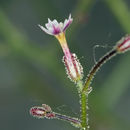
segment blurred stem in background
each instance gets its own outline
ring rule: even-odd
[[[108,6],[115,17],[126,33],[130,33],[130,12],[127,5],[126,4],[124,0],[104,0],[105,4]]]
[[[4,45],[7,43],[0,42],[0,57],[2,58],[8,56],[10,54],[10,50],[7,45]]]
[[[74,23],[73,23],[71,28],[72,32],[71,30],[69,34],[68,32],[68,36],[72,37],[72,33],[74,36],[75,34],[80,27],[81,29],[82,23],[81,25],[82,21],[83,21],[87,18],[85,17],[88,17],[89,13],[96,1],[97,0],[78,0],[77,4],[75,8],[72,12],[72,14],[74,18]]]

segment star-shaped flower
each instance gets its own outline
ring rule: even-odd
[[[59,24],[55,18],[52,22],[48,17],[48,23],[45,24],[46,28],[40,25],[38,25],[44,32],[50,35],[57,35],[63,32],[65,32],[65,31],[69,26],[72,22],[74,20],[71,18],[71,14],[70,14],[68,19],[65,19],[64,23],[60,22]]]

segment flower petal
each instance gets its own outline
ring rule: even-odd
[[[64,31],[65,31],[72,22],[74,20],[71,18],[71,14],[70,13],[68,21],[67,18],[64,22],[63,32]]]
[[[52,22],[48,17],[48,23],[52,23]]]
[[[46,24],[45,25],[48,30],[51,30],[53,28],[52,25],[53,24],[48,23]]]
[[[54,19],[52,22],[52,24],[56,27],[60,26],[59,25],[59,22],[58,24],[57,20]]]
[[[40,25],[38,25],[44,32],[50,35],[54,35],[53,34],[51,30],[47,30],[47,29]]]
[[[71,13],[69,16],[69,19],[73,19],[71,17]]]

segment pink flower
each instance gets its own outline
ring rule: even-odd
[[[63,32],[65,32],[65,31],[69,26],[72,22],[74,20],[71,18],[71,14],[70,14],[68,19],[65,19],[64,23],[60,22],[59,24],[55,18],[52,22],[48,17],[48,23],[45,24],[46,28],[42,27],[44,26],[38,25],[45,33],[46,33],[50,35],[57,35]]]

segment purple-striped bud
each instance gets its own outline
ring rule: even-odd
[[[46,118],[51,119],[55,117],[55,113],[53,113],[51,109],[48,105],[44,104],[42,104],[42,107],[40,107],[36,106],[31,108],[30,110],[30,114],[35,117],[40,118]]]
[[[44,118],[46,114],[46,111],[41,107],[34,106],[36,107],[32,107],[30,110],[30,114],[35,117],[42,118]]]
[[[76,82],[82,79],[83,77],[83,70],[82,66],[79,61],[76,55],[76,54],[73,53],[72,55],[70,52],[70,57],[66,56],[66,54],[63,58],[63,61],[65,65],[67,74],[70,79],[75,82]]]
[[[128,36],[123,37],[118,43],[116,47],[117,47],[118,52],[124,52],[130,50],[130,35],[126,35]]]

